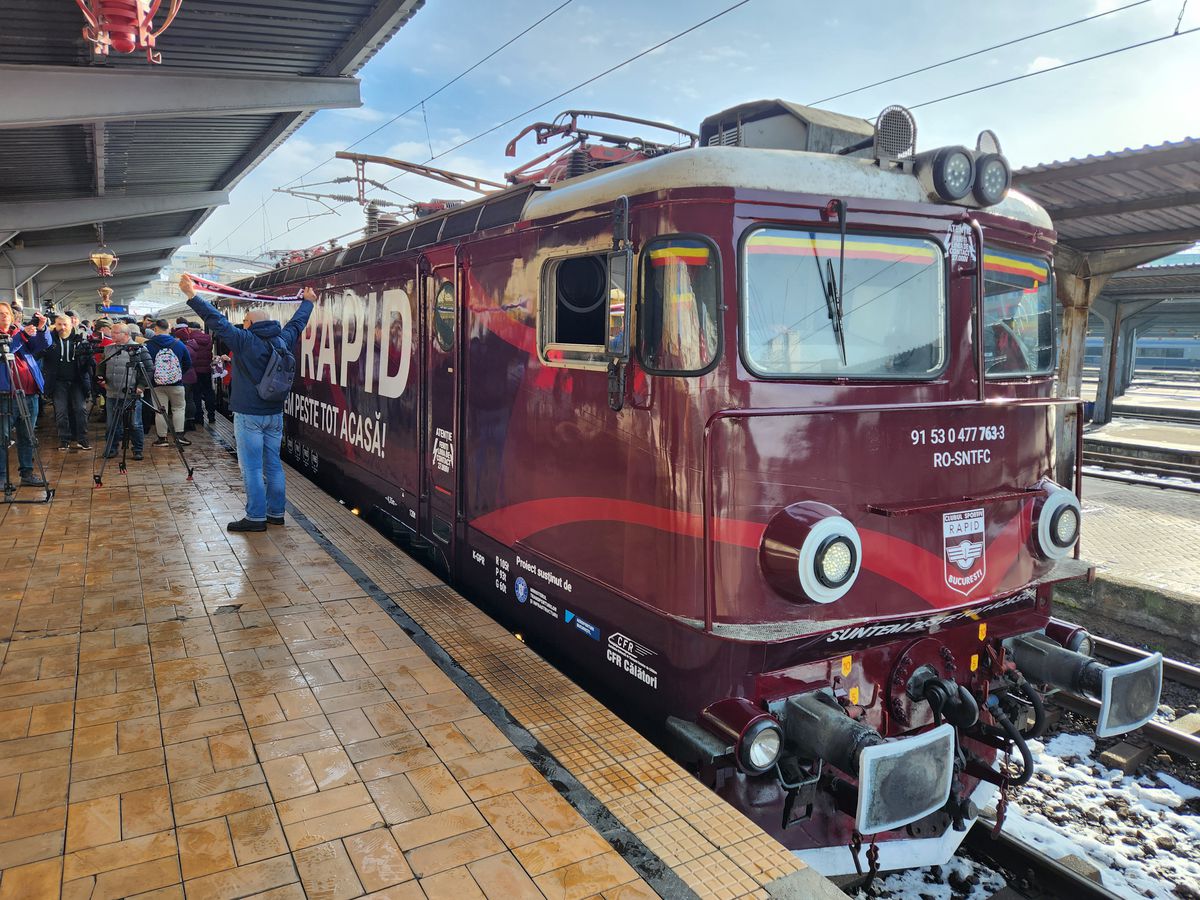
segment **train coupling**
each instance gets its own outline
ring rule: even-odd
[[[1158,709],[1162,680],[1162,657],[1160,652],[1124,665],[1105,665],[1094,658],[1067,648],[1042,633],[1030,633],[1005,641],[1006,647],[1019,672],[1029,681],[1072,693],[1087,695],[1100,702],[1096,733],[1100,737],[1111,737],[1139,728],[1150,720]],[[1078,641],[1076,646],[1085,647],[1089,641]]]

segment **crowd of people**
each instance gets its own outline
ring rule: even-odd
[[[0,365],[0,446],[6,449],[15,441],[21,486],[44,486],[33,467],[33,440],[14,395],[24,395],[29,424],[35,429],[45,401],[52,403],[59,450],[92,451],[87,422],[93,414],[105,423],[104,446],[109,457],[116,456],[128,420],[134,461],[144,459],[145,436],[153,427],[156,437],[151,446],[172,447],[172,436],[181,447],[191,444],[185,433],[215,422],[215,383],[226,377],[228,357],[214,352],[213,338],[198,321],[180,317],[173,323],[147,315],[141,319],[100,317],[89,323],[72,310],[51,316],[0,301],[0,345],[7,339],[10,359]],[[9,484],[7,452],[0,455],[0,485]],[[10,384],[10,372],[15,374],[17,386]],[[143,417],[143,407],[156,411]]]
[[[246,494],[246,515],[226,527],[233,532],[259,531],[284,523],[285,483],[281,459],[284,401],[295,378],[296,362],[292,350],[313,309],[316,293],[308,287],[291,319],[283,326],[261,309],[247,310],[239,327],[197,295],[189,275],[183,275],[179,284],[190,308],[203,322],[180,317],[173,323],[147,315],[140,320],[100,318],[89,324],[71,310],[52,317],[0,301],[0,483],[9,494],[8,462],[10,443],[16,445],[21,486],[46,487],[45,481],[34,471],[35,431],[43,399],[52,402],[60,450],[93,450],[88,438],[89,398],[105,422],[105,455],[117,457],[127,426],[134,460],[144,460],[146,434],[151,429],[142,407],[154,410],[155,447],[188,446],[186,432],[215,422],[215,383],[228,385],[238,456]]]

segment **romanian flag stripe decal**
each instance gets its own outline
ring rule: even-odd
[[[694,265],[708,265],[710,254],[708,247],[672,246],[649,251],[649,256],[653,266],[658,267],[675,264]]]
[[[985,257],[985,270],[1028,277],[1040,283],[1044,283],[1047,279],[1048,274],[1046,266],[1034,261],[988,253]]]
[[[936,262],[940,255],[934,247],[895,243],[879,240],[864,240],[847,238],[845,245],[845,257],[851,259],[871,259],[927,265]],[[747,241],[747,252],[753,254],[792,255],[829,257],[836,258],[841,251],[841,241],[837,239],[792,238],[779,236],[754,236]]]

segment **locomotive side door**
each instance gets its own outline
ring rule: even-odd
[[[453,565],[459,456],[458,413],[458,386],[459,372],[457,271],[452,250],[437,250],[429,253],[422,281],[422,411],[422,491],[421,532],[443,564],[449,569]]]

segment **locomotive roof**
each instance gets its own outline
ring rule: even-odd
[[[915,176],[879,167],[872,160],[803,151],[725,147],[707,147],[679,151],[631,165],[608,168],[577,178],[552,185],[550,190],[533,195],[525,209],[525,218],[559,215],[579,209],[605,204],[622,195],[632,196],[672,188],[725,187],[918,203],[931,203]],[[1010,191],[1004,202],[986,209],[989,214],[1012,218],[1038,228],[1053,230],[1053,223],[1043,208],[1018,191]]]
[[[877,166],[873,160],[800,151],[733,147],[707,147],[677,151],[633,164],[610,167],[551,185],[521,185],[490,194],[457,208],[416,220],[328,253],[235,283],[238,288],[257,291],[326,275],[398,253],[461,237],[489,228],[537,218],[566,215],[611,204],[618,196],[634,196],[675,188],[729,188],[926,204],[932,204],[914,175]],[[1018,191],[1012,190],[1001,204],[985,209],[988,214],[1012,219],[1051,232],[1054,223],[1042,207]]]

